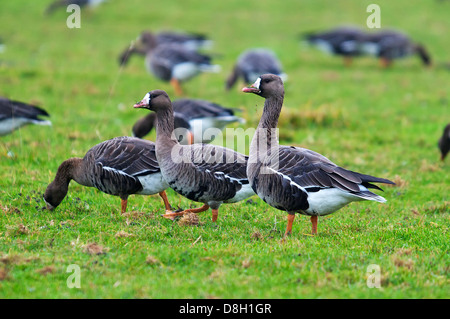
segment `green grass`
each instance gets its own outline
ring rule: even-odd
[[[448,87],[450,71],[442,66],[448,62],[449,2],[377,1],[381,8],[382,26],[399,28],[427,46],[435,63],[432,69],[424,69],[415,57],[396,62],[390,70],[379,69],[376,59],[362,58],[346,69],[341,60],[300,45],[296,36],[303,31],[323,29],[347,23],[363,26],[368,15],[365,8],[373,1],[176,1],[112,0],[95,10],[82,13],[81,29],[67,29],[65,22],[68,15],[63,9],[48,17],[44,16],[45,1],[0,1],[0,35],[8,47],[0,56],[0,95],[39,104],[51,113],[52,127],[29,126],[1,138],[0,205],[0,298],[446,298],[450,297],[449,264],[449,202],[450,186],[449,161],[440,163],[437,141],[450,116]],[[267,205],[255,196],[251,201],[221,206],[218,223],[211,223],[211,212],[201,213],[199,226],[187,226],[160,218],[164,206],[159,197],[130,196],[128,214],[120,215],[120,199],[72,182],[68,195],[58,209],[51,213],[43,210],[42,194],[62,161],[70,157],[80,157],[95,144],[116,136],[129,135],[134,122],[147,113],[131,107],[150,90],[160,88],[174,96],[172,87],[145,73],[142,58],[133,58],[125,69],[119,69],[117,55],[144,29],[206,32],[215,42],[216,62],[222,66],[222,73],[201,75],[184,84],[189,97],[206,99],[231,107],[241,108],[248,123],[241,128],[256,126],[262,110],[263,98],[238,92],[242,84],[226,94],[224,82],[238,54],[250,47],[270,47],[279,56],[289,77],[286,87],[285,107],[280,120],[281,143],[306,147],[321,153],[345,168],[395,180],[397,187],[385,187],[386,205],[370,202],[352,203],[335,214],[319,219],[318,236],[309,236],[311,224],[306,216],[296,216],[292,236],[282,241],[287,215]],[[68,289],[66,268],[73,263],[81,268],[81,288]],[[381,267],[381,288],[367,288],[367,267],[373,263]],[[170,203],[186,208],[197,206],[168,189]],[[99,254],[90,253],[87,247],[97,244]],[[148,138],[154,140],[154,131]]]

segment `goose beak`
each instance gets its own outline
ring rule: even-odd
[[[135,104],[134,105],[133,107],[136,108],[144,108],[149,105],[143,100]]]
[[[261,93],[261,90],[256,87],[253,85],[249,86],[251,87],[244,87],[242,90],[242,92],[247,93],[253,93],[257,94]]]

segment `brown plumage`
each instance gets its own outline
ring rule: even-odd
[[[446,157],[448,153],[450,150],[450,123],[446,125],[443,131],[443,133],[438,142],[438,146],[440,150],[441,154],[441,160],[443,161]]]
[[[369,191],[368,188],[381,189],[372,183],[380,183],[395,184],[388,180],[347,170],[338,166],[322,155],[307,149],[290,146],[279,146],[276,134],[276,129],[284,98],[284,89],[282,80],[278,76],[270,74],[264,74],[251,87],[242,89],[244,92],[256,94],[265,98],[264,110],[257,129],[251,143],[247,173],[250,184],[257,195],[270,205],[278,209],[288,212],[289,216],[286,234],[290,234],[295,213],[311,216],[313,234],[317,233],[317,217],[332,213],[353,201],[370,200],[385,202],[384,198]]]
[[[44,197],[48,209],[52,210],[60,204],[67,194],[70,181],[75,180],[78,184],[89,187],[94,187],[103,192],[121,198],[121,212],[125,214],[129,195],[134,194],[150,195],[158,193],[163,199],[167,211],[171,210],[165,191],[168,185],[162,177],[155,153],[155,143],[131,137],[118,137],[103,142],[90,149],[83,158],[71,158],[65,161],[59,166],[55,178],[48,186],[45,192]]]
[[[146,94],[142,101],[134,105],[135,108],[146,108],[155,112],[157,116],[156,139],[156,156],[160,165],[162,175],[172,189],[191,200],[204,203],[204,207],[173,214],[166,214],[165,217],[172,217],[184,214],[188,212],[201,212],[211,207],[213,215],[213,222],[217,219],[219,206],[223,203],[233,203],[244,199],[254,194],[248,184],[248,180],[246,176],[246,165],[248,157],[227,148],[206,144],[180,145],[177,140],[173,138],[172,133],[174,129],[173,110],[170,99],[165,91],[155,90]]]

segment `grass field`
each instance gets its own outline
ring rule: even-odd
[[[0,139],[0,298],[449,298],[450,161],[440,162],[437,141],[450,117],[450,70],[444,66],[449,62],[450,1],[380,1],[382,27],[399,28],[427,46],[433,58],[434,66],[426,70],[415,56],[399,61],[388,70],[381,69],[375,59],[367,57],[356,60],[351,67],[344,67],[342,60],[301,45],[297,37],[300,32],[324,29],[347,23],[365,26],[369,1],[209,1],[187,0],[180,1],[111,0],[95,9],[82,12],[80,30],[66,27],[67,12],[63,9],[48,17],[42,13],[51,1],[0,1],[0,35],[7,48],[0,56],[0,96],[40,104],[51,114],[52,126],[28,126]],[[255,196],[251,200],[221,207],[217,223],[211,223],[211,212],[201,213],[199,224],[195,226],[161,218],[164,207],[159,197],[130,196],[127,215],[120,215],[120,199],[72,182],[66,200],[52,213],[43,209],[42,193],[53,178],[60,163],[70,157],[82,157],[89,148],[106,139],[131,134],[131,125],[147,111],[133,109],[132,105],[152,89],[165,89],[172,98],[174,92],[169,84],[158,80],[145,71],[142,58],[134,57],[126,68],[119,69],[117,55],[144,29],[155,30],[180,30],[206,33],[214,42],[214,62],[222,66],[221,73],[200,75],[184,84],[188,97],[206,99],[230,107],[240,108],[247,122],[242,128],[256,127],[265,101],[257,96],[241,93],[242,83],[228,93],[224,91],[224,82],[237,56],[249,47],[268,47],[275,51],[289,76],[280,124],[280,143],[305,147],[323,154],[337,164],[351,170],[391,179],[398,184],[394,187],[384,187],[387,203],[364,202],[352,203],[334,214],[319,219],[318,234],[312,237],[309,218],[299,215],[294,222],[293,233],[286,241],[282,240],[286,224],[286,214],[267,205]],[[68,288],[68,265],[80,266],[80,288]],[[368,288],[369,265],[380,266],[381,288]],[[198,206],[168,189],[171,204],[185,208]],[[146,138],[154,140],[154,132]]]

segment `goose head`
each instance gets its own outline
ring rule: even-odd
[[[263,74],[249,87],[245,87],[241,90],[246,93],[253,93],[262,97],[267,98],[274,95],[284,95],[284,88],[282,79],[278,76],[273,74]]]
[[[142,100],[134,105],[134,108],[144,108],[152,111],[157,112],[161,110],[166,110],[171,108],[171,103],[170,99],[168,95],[165,91],[161,90],[154,90],[147,93]]]

